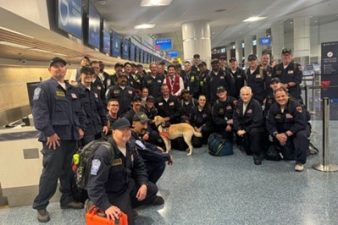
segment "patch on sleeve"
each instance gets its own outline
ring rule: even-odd
[[[92,160],[92,164],[90,174],[93,175],[97,175],[98,170],[99,170],[101,163],[101,161],[97,159],[93,159],[95,160]]]
[[[33,100],[38,100],[41,92],[41,88],[39,87],[37,87],[34,91]]]
[[[297,106],[296,108],[296,112],[297,111],[301,113],[302,111],[302,107],[301,106]]]

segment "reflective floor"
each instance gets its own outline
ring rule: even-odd
[[[184,152],[174,151],[175,160],[174,165],[167,168],[159,183],[160,194],[166,201],[164,207],[151,207],[138,209],[139,216],[136,224],[143,224],[214,225],[285,225],[338,225],[338,173],[326,173],[315,171],[310,167],[321,160],[321,154],[309,157],[304,173],[294,173],[294,162],[279,161],[281,162],[263,161],[262,166],[255,166],[251,157],[244,154],[236,149],[233,156],[218,158],[208,155],[206,147],[195,149],[192,157],[188,157]],[[25,224],[38,224],[36,217],[36,212],[29,206],[14,208],[0,208],[0,225]],[[84,224],[84,212],[80,210],[60,210],[58,203],[51,203],[48,209],[51,215],[51,220],[48,224],[58,225],[65,224],[70,225]],[[334,145],[338,140],[338,136],[332,131],[338,131],[338,123],[334,122],[331,125],[331,140],[332,160],[338,164],[338,153]],[[321,148],[321,123],[314,123],[314,134],[311,141]]]

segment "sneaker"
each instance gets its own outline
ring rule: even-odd
[[[163,205],[164,203],[164,199],[160,196],[156,196],[153,202],[152,201],[152,205]]]
[[[48,211],[45,209],[41,209],[37,210],[37,218],[39,222],[44,223],[48,222],[50,219],[50,217]]]
[[[304,169],[304,165],[300,163],[297,163],[295,166],[295,171],[298,172],[302,172]]]
[[[61,205],[61,209],[82,209],[84,208],[84,204],[81,202],[72,201],[65,205]]]

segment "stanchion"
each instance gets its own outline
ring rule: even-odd
[[[323,142],[322,147],[323,145],[322,154],[322,158],[323,156],[322,163],[321,163],[313,165],[313,168],[320,171],[327,172],[333,172],[338,171],[338,166],[334,164],[330,164],[329,161],[329,128],[330,112],[329,103],[329,99],[330,98],[324,97],[322,101],[323,115]]]

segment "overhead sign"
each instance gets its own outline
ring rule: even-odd
[[[269,37],[264,37],[260,38],[260,42],[259,40],[260,45],[271,45],[271,38]]]
[[[167,53],[167,57],[168,56],[172,58],[177,58],[179,54],[178,51],[168,51]]]
[[[81,39],[82,39],[82,0],[59,0],[58,3],[57,11],[58,23],[58,28]]]
[[[155,48],[158,50],[168,50],[172,49],[172,40],[168,38],[164,38],[166,39],[156,39],[155,42]]]

